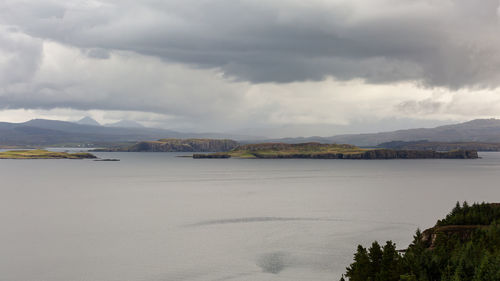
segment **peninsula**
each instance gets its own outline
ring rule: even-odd
[[[119,146],[94,150],[94,151],[107,152],[226,152],[238,146],[237,142],[232,140],[226,139],[181,139],[169,138],[167,139],[161,139],[154,141],[143,141],[127,146]]]
[[[98,157],[90,153],[79,152],[79,153],[56,152],[38,149],[34,150],[15,150],[0,152],[0,159],[94,159]]]
[[[221,153],[201,154],[194,154],[193,158],[197,159],[206,158],[222,158],[267,159],[292,159],[296,158],[313,159],[477,159],[478,155],[476,150],[457,150],[444,152],[415,150],[368,149],[346,144],[324,144],[313,142],[308,143],[295,144],[277,143],[266,143],[242,145],[235,148],[228,152]]]

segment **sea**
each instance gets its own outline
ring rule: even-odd
[[[120,162],[100,162],[89,160],[0,160],[0,281],[283,281],[339,280],[346,267],[351,263],[358,244],[368,247],[375,240],[384,243],[389,240],[397,244],[398,249],[407,248],[416,230],[430,228],[451,210],[457,202],[500,202],[500,152],[480,153],[481,159],[459,160],[434,159],[410,160],[208,159],[190,159],[183,153],[94,153],[101,158],[119,158]]]

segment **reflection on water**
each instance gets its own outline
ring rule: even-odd
[[[120,158],[121,162],[98,162],[82,160],[0,160],[0,221],[2,228],[0,235],[0,280],[24,281],[39,280],[91,280],[95,281],[132,280],[336,280],[351,261],[356,245],[360,243],[367,245],[373,240],[393,240],[401,248],[407,245],[416,229],[429,227],[452,208],[456,201],[500,201],[500,191],[497,187],[500,177],[500,153],[484,153],[479,160],[382,160],[362,161],[330,160],[195,160],[168,153],[95,153],[102,158]]]

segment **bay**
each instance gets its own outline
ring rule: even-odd
[[[480,153],[481,160],[320,160],[292,159],[284,160],[200,159],[180,158],[178,153],[95,153],[102,158],[120,158],[121,162],[97,162],[89,160],[0,160],[0,280],[19,281],[51,280],[55,281],[82,280],[96,281],[133,280],[338,280],[350,262],[357,244],[368,246],[373,240],[397,242],[399,248],[406,248],[417,228],[426,229],[447,214],[457,201],[500,202],[500,153]]]

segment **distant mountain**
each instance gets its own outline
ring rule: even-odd
[[[198,133],[184,133],[170,130],[151,128],[131,128],[109,127],[90,125],[85,125],[69,122],[53,120],[38,119],[34,119],[23,123],[12,123],[0,122],[0,145],[49,145],[74,144],[96,144],[100,145],[121,143],[128,142],[136,142],[146,140],[154,140],[166,138],[206,138],[229,139],[241,139],[245,137],[240,136],[212,133],[196,134]]]
[[[84,117],[78,121],[75,122],[75,123],[83,125],[87,125],[100,126],[100,124],[94,119],[88,116],[87,116],[85,117]]]
[[[500,143],[500,119],[478,119],[458,124],[441,126],[433,128],[420,128],[376,133],[362,134],[353,134],[337,135],[329,137],[308,137],[288,138],[272,139],[246,140],[240,141],[243,143],[268,142],[278,142],[294,144],[298,143],[311,142],[327,143],[348,144],[365,147],[374,147],[382,143],[387,143],[395,141],[409,142],[426,140],[432,142],[445,142],[450,143],[467,142],[490,143]]]
[[[467,122],[453,125],[447,125],[434,128],[422,128],[370,134],[358,134],[340,135],[326,138],[334,143],[346,143],[361,146],[375,146],[382,143],[394,141],[409,141],[426,140],[434,142],[475,142],[500,143],[500,120],[496,119],[478,119]]]
[[[393,141],[385,143],[380,144],[376,147],[388,149],[407,150],[428,150],[441,151],[464,150],[491,151],[500,151],[500,143],[496,143],[472,142],[441,142],[419,141],[411,141],[407,142],[403,141]]]
[[[114,127],[131,128],[145,128],[143,125],[135,121],[129,120],[122,120],[115,123],[106,124],[105,126],[110,127]]]
[[[22,123],[12,123],[0,122],[0,145],[43,145],[68,143],[93,144],[131,142],[169,138],[194,138],[233,139],[245,143],[268,142],[277,142],[296,143],[313,142],[347,144],[369,147],[374,147],[379,144],[394,141],[413,141],[426,140],[432,142],[467,142],[500,143],[500,119],[479,119],[459,124],[442,126],[434,128],[422,128],[370,134],[358,134],[340,135],[329,137],[290,138],[267,140],[257,140],[253,137],[237,135],[214,133],[185,133],[169,130],[152,128],[114,127],[87,125],[55,120],[35,119]]]

